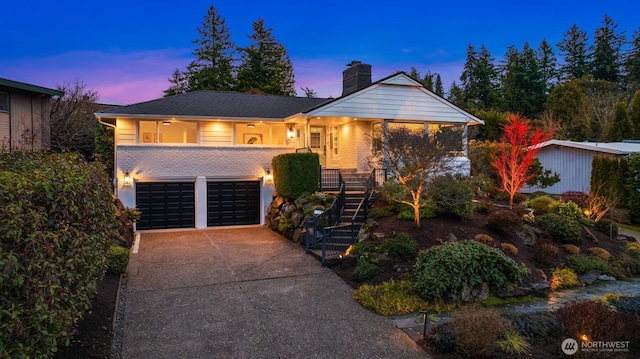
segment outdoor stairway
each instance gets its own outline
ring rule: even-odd
[[[326,251],[331,254],[326,257],[330,259],[338,257],[346,252],[353,242],[365,221],[365,213],[361,210],[358,216],[354,218],[360,204],[365,196],[367,180],[371,174],[365,173],[356,173],[355,170],[341,170],[342,178],[345,184],[345,205],[339,223],[335,226],[331,230],[326,240]],[[318,238],[318,248],[310,250],[311,253],[321,258],[322,257],[321,238]],[[328,192],[337,196],[338,193]]]

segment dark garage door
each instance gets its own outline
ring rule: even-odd
[[[194,186],[194,182],[142,182],[136,184],[136,203],[137,207],[141,212],[141,218],[135,228],[141,229],[195,228],[195,207]]]
[[[235,181],[233,182],[208,182],[207,187],[207,226],[218,226],[235,225],[256,224],[260,223],[260,181]]]

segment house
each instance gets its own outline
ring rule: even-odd
[[[115,162],[116,194],[127,207],[136,207],[143,213],[136,229],[186,228],[249,224],[262,224],[275,187],[269,177],[272,157],[302,149],[318,152],[322,167],[359,172],[371,172],[365,160],[371,155],[370,136],[377,129],[399,126],[409,126],[426,130],[444,126],[461,126],[464,134],[455,160],[461,164],[464,172],[468,173],[466,127],[484,122],[429,91],[404,73],[396,73],[372,84],[371,65],[354,62],[343,72],[343,95],[335,99],[290,97],[259,94],[201,91],[164,98],[94,113],[99,121],[115,128]]]
[[[48,149],[50,145],[50,97],[55,96],[63,96],[64,92],[35,85],[0,78],[0,140],[3,149],[9,151],[16,149],[27,149],[31,150]]]
[[[546,188],[530,187],[523,188],[521,192],[526,193],[531,193],[538,190],[558,195],[568,191],[577,191],[589,194],[592,163],[594,156],[617,157],[623,157],[635,153],[640,153],[640,141],[629,141],[605,143],[593,142],[580,142],[561,140],[550,140],[540,144],[541,149],[537,156],[542,166],[560,175],[560,181],[552,186]]]

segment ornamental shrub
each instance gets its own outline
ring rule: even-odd
[[[446,294],[459,291],[466,284],[473,286],[486,282],[495,288],[505,288],[511,284],[520,281],[525,274],[525,270],[517,265],[514,261],[498,250],[472,240],[448,242],[441,245],[432,247],[419,253],[416,261],[414,272],[416,280],[416,286],[420,294],[428,299],[442,299]]]
[[[507,233],[512,232],[520,228],[523,222],[523,218],[512,211],[508,210],[500,210],[492,213],[487,216],[487,223],[486,225],[488,228],[498,232]]]
[[[426,219],[436,217],[435,210],[436,207],[434,203],[430,202],[425,202],[423,206],[419,209],[420,219]],[[400,207],[399,213],[397,216],[398,219],[405,220],[414,220],[414,211],[412,207],[405,204],[401,204]]]
[[[566,261],[568,266],[575,270],[579,274],[583,274],[592,270],[598,270],[607,274],[611,274],[611,269],[608,263],[600,257],[579,255],[570,255],[566,257]]]
[[[387,316],[404,314],[418,311],[425,308],[429,305],[415,293],[414,283],[408,280],[395,281],[391,280],[378,285],[372,285],[364,284],[354,291],[353,298],[360,304],[376,313]]]
[[[369,261],[365,259],[358,259],[357,264],[352,276],[353,280],[358,282],[366,280],[376,275],[379,271],[379,267]]]
[[[568,219],[578,221],[584,217],[581,208],[575,203],[571,201],[563,202],[554,207],[555,214],[556,213]]]
[[[581,239],[582,231],[578,222],[567,218],[558,214],[550,213],[537,217],[537,221],[541,228],[547,232],[554,240],[560,243],[568,243],[572,244],[576,243],[580,243]]]
[[[305,194],[315,193],[318,190],[320,171],[319,155],[315,153],[287,153],[273,157],[272,162],[272,166],[275,189],[281,195],[287,197],[296,199]]]
[[[502,251],[506,254],[513,256],[516,256],[518,253],[518,248],[512,244],[508,243],[502,243],[501,246]]]
[[[491,356],[497,348],[497,343],[499,339],[503,337],[512,330],[512,324],[506,319],[502,318],[496,308],[488,308],[471,305],[462,307],[453,313],[451,317],[450,324],[455,340],[455,350],[465,358],[483,358]]]
[[[96,280],[105,273],[107,253],[117,227],[110,183],[98,163],[88,164],[75,154],[59,154],[15,152],[0,153],[0,357],[51,357],[59,344],[68,345],[75,324],[89,308],[96,289]]]
[[[526,203],[529,208],[533,209],[534,213],[538,215],[543,214],[550,213],[552,207],[558,202],[551,197],[547,195],[541,195],[539,196],[533,197]]]
[[[472,213],[474,209],[473,199],[474,195],[473,191],[462,182],[461,180],[450,175],[445,175],[434,178],[428,192],[435,205],[447,214],[463,217]]]
[[[560,329],[560,333],[563,337],[580,338],[584,335],[587,336],[586,340],[591,341],[603,341],[615,339],[616,340],[625,340],[625,315],[622,313],[617,313],[605,305],[592,300],[585,300],[581,301],[574,301],[557,310],[557,319]]]
[[[560,195],[561,201],[566,202],[570,201],[573,202],[582,208],[587,208],[588,206],[588,194],[578,191],[566,191],[568,192],[564,192]]]
[[[409,234],[405,233],[397,233],[393,238],[385,240],[379,247],[380,251],[386,252],[389,257],[404,260],[415,258],[418,251],[417,243]]]
[[[594,223],[595,228],[599,231],[606,234],[610,235],[615,238],[618,235],[619,229],[617,224],[609,219],[604,218]]]
[[[477,241],[486,245],[491,245],[493,241],[493,238],[490,236],[486,234],[478,234],[473,238]]]
[[[562,246],[567,253],[575,255],[580,253],[580,248],[577,246],[570,244],[564,244]]]
[[[120,274],[126,272],[127,267],[129,260],[129,253],[130,253],[128,248],[115,244],[110,247],[107,258],[107,272],[114,274]]]
[[[539,263],[545,265],[550,265],[556,258],[559,252],[558,248],[555,244],[550,241],[546,240],[539,240],[535,242],[533,249],[534,251],[534,259]]]
[[[555,268],[551,273],[550,288],[553,290],[569,287],[580,286],[581,284],[576,273],[573,269],[569,268]]]
[[[610,258],[611,258],[611,254],[605,249],[600,247],[591,247],[587,249],[590,255],[598,257],[606,261]]]

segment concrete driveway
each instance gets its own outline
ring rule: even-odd
[[[352,299],[352,289],[330,270],[320,266],[319,261],[304,253],[304,248],[289,241],[262,226],[228,229],[150,232],[141,233],[138,252],[130,257],[122,342],[122,358],[424,358],[428,356],[389,319],[366,310]]]

